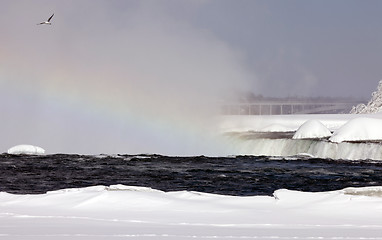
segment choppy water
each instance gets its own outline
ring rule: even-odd
[[[148,155],[88,156],[63,154],[36,156],[0,154],[0,191],[19,194],[38,193],[66,188],[73,188],[100,185],[122,184],[126,185],[143,186],[166,191],[185,190],[242,196],[259,195],[271,195],[275,190],[283,188],[310,192],[336,190],[348,187],[354,187],[382,185],[382,161],[351,161],[320,159],[284,158],[259,157],[251,156],[221,157],[173,157],[154,155]]]

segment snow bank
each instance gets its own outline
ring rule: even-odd
[[[382,140],[382,119],[366,118],[357,118],[351,120],[341,127],[341,128],[334,132],[332,136],[329,140],[332,142],[339,143],[345,141],[363,141]]]
[[[319,193],[310,193],[286,190],[277,190],[273,196],[236,197],[186,191],[168,192],[119,185],[110,187],[102,186],[55,191],[39,195],[17,195],[0,192],[0,216],[1,236],[6,239],[119,239],[123,238],[146,239],[311,239],[379,239],[381,234],[382,198],[375,194],[382,191],[382,187],[375,187],[363,190],[362,188]]]
[[[293,132],[294,130],[294,128],[286,125],[278,124],[271,124],[262,128],[261,128],[259,132]]]
[[[331,133],[329,129],[323,125],[320,121],[316,120],[309,120],[302,124],[297,130],[292,138],[295,139],[308,139],[319,138],[323,138],[331,136]]]
[[[327,128],[331,131],[338,129],[348,121],[355,118],[359,117],[359,115],[353,114],[312,114],[308,115],[269,115],[265,116],[253,115],[243,115],[221,116],[218,120],[218,130],[223,133],[230,132],[243,132],[247,131],[262,132],[292,132],[296,131],[299,127],[307,121],[311,120],[315,120],[319,121]],[[376,117],[382,118],[382,115]]]
[[[7,150],[8,154],[44,154],[45,152],[45,150],[40,147],[31,145],[18,145],[13,147]]]

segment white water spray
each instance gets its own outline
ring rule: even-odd
[[[227,136],[227,138],[231,147],[232,154],[236,155],[275,156],[285,156],[308,155],[319,158],[340,159],[356,160],[367,159],[371,159],[378,160],[382,159],[382,147],[380,143],[376,142],[350,143],[352,142],[333,143],[326,140],[314,139],[272,139],[262,138],[244,139],[237,136]]]

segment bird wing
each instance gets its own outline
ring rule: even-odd
[[[53,13],[52,16],[51,15],[47,21],[47,22],[51,22],[50,21],[54,15]]]

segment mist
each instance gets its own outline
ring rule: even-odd
[[[380,1],[340,0],[331,1],[223,0],[155,0],[150,1],[126,0],[36,1],[32,2],[24,0],[16,1],[5,0],[0,2],[0,109],[3,113],[2,118],[0,149],[4,151],[14,145],[24,143],[39,145],[49,152],[108,153],[154,153],[193,154],[210,152],[215,142],[203,137],[214,131],[214,120],[220,100],[233,92],[249,92],[267,97],[286,97],[291,96],[314,97],[351,97],[368,100],[381,78],[382,35],[379,24],[382,20]],[[53,12],[52,26],[39,26],[35,24],[47,19]]]
[[[13,145],[25,143],[39,145],[51,153],[61,152],[72,153],[156,153],[180,155],[209,153],[215,147],[208,133],[213,126],[212,119],[218,111],[217,104],[222,95],[233,89],[246,89],[255,78],[254,73],[245,65],[243,53],[234,49],[206,29],[196,27],[169,13],[165,2],[147,1],[129,1],[125,4],[120,1],[40,1],[31,4],[27,1],[2,2],[1,26],[4,36],[0,49],[2,54],[0,82],[2,99],[1,110],[4,114],[2,128],[2,140],[0,146],[4,151]],[[51,26],[36,26],[38,22],[45,20],[51,13],[55,13]],[[199,4],[184,2],[188,8],[198,8]],[[14,19],[15,14],[23,17]],[[12,27],[6,26],[12,21]]]

